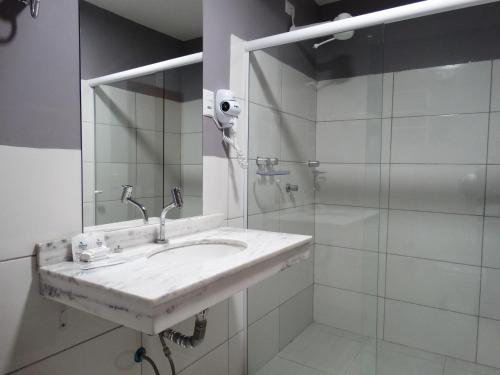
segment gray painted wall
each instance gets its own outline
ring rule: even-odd
[[[81,49],[81,76],[83,80],[165,60],[184,55],[184,42],[138,24],[86,2],[80,0],[80,27]]]
[[[393,72],[402,70],[486,60],[500,57],[500,39],[500,3],[494,3],[460,10],[361,30],[357,30],[353,38],[347,41],[336,41],[320,48],[317,54],[317,63],[318,79],[325,79],[377,73],[385,71]],[[375,2],[366,0],[356,2],[343,0],[321,7],[319,14],[319,20],[323,21],[332,19],[341,12],[348,12],[355,16],[413,2],[407,1],[384,0]]]
[[[80,132],[79,52],[78,19],[78,1],[47,1],[42,4],[39,18],[32,19],[27,8],[17,16],[17,33],[6,43],[0,42],[0,145],[47,148],[74,149],[81,149]],[[0,9],[0,19],[6,18],[8,13],[17,7],[19,2],[3,0]],[[8,26],[2,22],[0,39],[7,34]]]

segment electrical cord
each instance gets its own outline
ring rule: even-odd
[[[146,355],[145,354],[141,357],[145,360],[150,364],[154,371],[155,375],[160,375],[160,373],[156,365],[152,359]]]
[[[248,164],[247,159],[246,157],[237,144],[231,137],[234,133],[234,131],[231,126],[231,128],[226,128],[222,127],[214,116],[210,116],[210,117],[214,122],[216,125],[218,129],[222,131],[222,135],[223,141],[234,149],[236,153],[237,160],[242,169],[246,169],[248,168]],[[230,135],[229,137],[225,133],[225,129],[229,129]]]

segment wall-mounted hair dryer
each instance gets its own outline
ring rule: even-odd
[[[236,143],[236,121],[241,112],[241,108],[232,91],[224,89],[220,89],[216,91],[215,104],[215,116],[211,116],[217,126],[222,132],[223,142],[225,143],[234,149],[236,153],[238,162],[242,168],[246,169],[248,166],[247,158]]]
[[[239,102],[235,99],[233,93],[229,90],[221,89],[216,91],[216,99],[215,112],[217,120],[221,128],[223,129],[232,127],[241,112],[241,108]]]

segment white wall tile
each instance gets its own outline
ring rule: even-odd
[[[314,236],[314,230],[315,210],[313,205],[308,205],[295,208],[285,209],[279,211],[279,232],[290,233],[308,235]]]
[[[486,206],[485,211],[487,216],[495,216],[500,217],[500,165],[489,165],[487,168],[487,175],[486,198]]]
[[[249,121],[249,153],[248,151],[249,158],[254,159],[258,156],[263,157],[280,157],[280,144],[281,114],[274,110],[256,104],[250,103]]]
[[[322,204],[332,204],[371,207],[379,207],[380,177],[380,165],[339,164],[321,164],[321,171],[326,172],[321,178],[316,194],[316,202]]]
[[[9,294],[7,299],[5,293],[0,300],[0,309],[2,333],[0,337],[0,370],[2,374],[27,365],[106,331],[117,326],[113,323],[100,319],[74,309],[69,309],[65,306],[46,299],[39,294],[39,283],[36,271],[35,258],[29,257],[0,263],[0,283]],[[34,368],[25,373],[48,374],[54,374],[44,366],[55,365],[52,360],[49,364],[41,364]],[[70,365],[59,357],[59,366],[65,366]],[[110,356],[107,364],[100,362],[101,366],[113,366]],[[87,357],[86,366],[90,366],[95,361],[89,361]],[[123,341],[122,345],[131,345],[130,339],[127,344]],[[66,323],[65,327],[60,326],[62,322]],[[116,343],[115,348],[119,348],[120,344]],[[132,346],[127,350],[134,350]],[[82,351],[76,350],[81,355]],[[50,368],[55,371],[55,366]],[[40,369],[39,373],[34,369]]]
[[[314,122],[290,115],[284,113],[280,127],[281,131],[281,151],[280,160],[293,161],[301,162],[315,159],[316,152],[316,126]],[[265,132],[260,136],[265,137]]]
[[[239,217],[244,215],[244,210],[245,198],[243,194],[244,190],[244,184],[246,183],[245,176],[248,170],[244,170],[239,164],[237,160],[233,159],[228,159],[228,218],[234,218]]]
[[[74,347],[20,370],[17,374],[28,375],[41,375],[64,374],[85,375],[89,374],[130,375],[141,375],[141,366],[133,361],[133,353],[140,345],[140,334],[132,330],[125,328],[120,328],[75,347]]]
[[[488,163],[500,164],[500,112],[494,112],[490,114],[489,136],[488,155]],[[500,98],[500,92],[499,94],[499,100]]]
[[[189,217],[198,216],[203,214],[203,198],[199,197],[185,196],[183,199],[184,203],[182,208],[178,211],[180,211],[180,217],[184,217],[182,218]]]
[[[493,63],[492,89],[491,102],[491,110],[494,111],[500,111],[500,60],[494,60]]]
[[[246,325],[246,299],[247,297],[246,290],[242,290],[234,295],[230,298],[228,300],[229,315],[228,319],[229,331],[229,337],[233,336],[244,329]]]
[[[0,195],[5,198],[2,204],[2,214],[0,218],[0,237],[2,241],[0,245],[0,260],[23,256],[32,255],[34,250],[34,244],[39,241],[51,240],[73,235],[81,230],[82,221],[81,188],[81,150],[36,149],[19,147],[0,146],[0,160],[9,161],[0,163],[0,175],[2,179],[0,186]],[[31,190],[36,187],[36,193]]]
[[[378,253],[372,252],[327,246],[315,245],[315,283],[360,292],[377,295]]]
[[[241,228],[246,228],[246,226],[244,224],[244,219],[243,217],[239,217],[239,218],[228,219],[227,221],[227,225],[230,227]]]
[[[383,82],[381,73],[380,74],[369,75],[328,80],[318,82],[317,113],[317,121],[324,121],[356,119],[379,118],[382,113],[382,92]]]
[[[164,164],[180,164],[181,160],[181,134],[165,133],[164,136]]]
[[[316,159],[322,162],[343,163],[376,163],[380,162],[381,154],[381,119],[372,119],[370,120],[360,120],[325,122],[318,122],[316,132],[317,154]]]
[[[481,318],[479,320],[479,327],[478,346],[477,361],[482,364],[496,367],[500,367],[500,358],[498,354],[500,347],[500,321]]]
[[[433,213],[408,211],[390,210],[389,215],[388,242],[388,252],[416,257],[448,261],[473,265],[481,265],[481,254],[483,223],[483,217],[476,216]]]
[[[248,318],[248,323],[251,324],[255,322],[262,317],[279,306],[282,299],[280,295],[281,279],[281,274],[276,274],[250,287],[247,292],[248,300],[247,310]]]
[[[123,162],[123,163],[136,161],[136,130],[131,128],[126,128],[114,126],[97,124],[96,127],[96,141],[95,145],[96,149],[95,157],[97,162]]]
[[[482,272],[481,285],[480,315],[483,317],[491,318],[500,320],[500,270],[496,269],[487,268],[483,268]]]
[[[134,92],[118,88],[104,85],[94,89],[95,94],[95,120],[97,124],[118,125],[126,127],[134,127],[136,118],[135,107],[135,94]]]
[[[181,178],[180,171],[181,165],[165,164],[164,167],[164,190],[165,188],[164,195],[169,198],[170,191],[172,187],[181,186]]]
[[[181,160],[182,164],[202,164],[202,133],[184,133],[181,137]]]
[[[181,165],[181,177],[183,193],[185,195],[197,196],[202,197],[202,190],[203,176],[202,165]]]
[[[395,116],[431,115],[461,113],[487,112],[489,108],[490,79],[491,65],[489,61],[442,66],[402,71],[394,74],[394,103],[393,111]]]
[[[82,160],[84,161],[91,162],[95,160],[95,143],[94,126],[93,122],[82,122]]]
[[[483,214],[485,166],[467,165],[462,166],[456,165],[392,165],[391,169],[390,208],[465,214]]]
[[[96,200],[101,201],[120,200],[123,188],[122,185],[131,185],[137,188],[136,169],[136,164],[120,163],[96,163],[96,180],[95,182],[96,190],[102,190],[101,194],[96,195]],[[133,192],[135,194],[136,190],[135,188]]]
[[[377,297],[315,284],[314,287],[314,321],[320,323],[370,337],[375,337],[376,333],[377,319]]]
[[[137,163],[148,163],[161,164],[163,159],[163,132],[158,132],[142,130],[137,130]]]
[[[280,162],[279,168],[291,172],[287,175],[275,177],[277,183],[276,185],[281,209],[313,204],[315,195],[314,176],[312,169],[296,163]],[[298,185],[298,191],[293,191],[287,192],[286,187],[287,183],[294,185]]]
[[[383,106],[382,117],[386,118],[392,116],[393,96],[394,73],[390,72],[383,74]]]
[[[228,340],[228,302],[226,300],[209,308],[207,317],[208,321],[207,329],[205,339],[198,347],[185,349],[175,344],[169,345],[174,359],[177,371],[181,372],[188,367],[224,343]],[[143,335],[143,344],[149,354],[153,358],[158,358],[162,360],[156,361],[161,374],[170,374],[169,362],[165,360],[162,349],[157,336],[151,336]],[[172,327],[185,334],[191,335],[194,325],[194,316]]]
[[[265,230],[279,232],[280,230],[280,213],[278,210],[273,212],[265,213],[261,214],[249,215],[248,218],[248,229]]]
[[[132,206],[123,204],[120,200],[114,200],[110,201],[96,202],[95,211],[95,224],[98,225],[116,222],[126,221],[135,217],[135,213],[132,209]]]
[[[475,361],[477,328],[477,317],[413,304],[390,300],[386,300],[385,311],[385,321],[384,336],[385,340],[420,349],[470,361]]]
[[[391,159],[392,163],[451,163],[482,164],[486,163],[486,154],[488,138],[488,113],[478,114],[450,115],[394,118],[392,125],[392,136]]]
[[[479,267],[455,264],[445,262],[425,260],[393,255],[389,254],[387,259],[386,282],[386,297],[395,299],[473,315],[477,315],[479,310],[480,271]]]
[[[313,286],[311,285],[284,303],[279,308],[279,335],[280,351],[288,344],[313,321]]]
[[[203,214],[206,215],[214,213],[222,213],[227,216],[227,205],[228,183],[228,159],[211,156],[203,156],[203,198]]]
[[[246,363],[247,347],[247,338],[246,333],[243,331],[231,338],[228,343],[228,360],[228,375],[246,375],[246,371],[247,367]]]
[[[317,243],[343,247],[371,250],[378,251],[379,222],[379,209],[368,209],[356,207],[317,205],[315,216],[315,240]]]
[[[484,225],[483,253],[483,266],[493,267],[500,268],[500,218],[485,218]]]
[[[290,113],[314,121],[316,117],[316,81],[305,74],[286,64],[283,64],[282,73],[282,107],[284,112]]]
[[[279,313],[277,308],[267,315],[248,327],[248,374],[253,375],[276,355],[279,351]]]
[[[154,197],[163,196],[163,169],[164,169],[162,164],[137,164],[137,181],[136,186],[134,190],[134,196],[139,197]]]
[[[182,103],[173,100],[165,99],[164,110],[164,131],[167,133],[180,133],[182,124]]]
[[[252,103],[257,103],[278,109],[281,108],[282,74],[282,63],[275,57],[264,51],[252,51],[250,55],[249,84],[249,98]]]
[[[391,148],[392,126],[392,118],[386,118],[382,120],[382,125],[381,148],[381,154],[380,159],[382,163],[389,163],[390,161]]]
[[[183,102],[181,106],[182,112],[182,121],[181,132],[185,133],[202,132],[202,99],[194,99],[194,100]]]
[[[164,120],[163,115],[164,111],[163,104],[163,98],[151,95],[136,93],[136,105],[137,127],[141,129],[149,130],[159,132],[163,132],[163,124]]]
[[[251,324],[295,295],[306,288],[313,283],[313,275],[314,271],[313,256],[308,259],[303,261],[298,264],[264,280],[248,289],[248,322]]]
[[[254,163],[250,163],[248,171],[248,212],[250,215],[264,212],[275,211],[279,209],[279,199],[280,199],[277,182],[279,175],[278,177],[270,176],[260,176],[256,174],[258,168]]]
[[[204,357],[178,374],[181,375],[197,375],[201,374],[208,375],[227,375],[229,370],[228,369],[228,348],[227,344],[224,344],[215,349]],[[164,372],[168,374],[168,371]]]

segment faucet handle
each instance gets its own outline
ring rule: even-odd
[[[176,208],[182,208],[183,204],[183,200],[182,195],[180,188],[176,187],[175,187],[171,189],[171,193],[173,202]]]
[[[133,187],[132,185],[121,185],[123,190],[122,191],[121,200],[123,204],[127,199],[131,197],[132,193]]]

